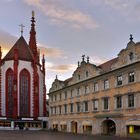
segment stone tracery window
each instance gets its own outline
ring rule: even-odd
[[[20,96],[19,94],[20,102],[19,100],[20,104],[19,102],[20,108],[19,106],[20,110],[20,116],[25,117],[29,117],[30,115],[30,76],[29,72],[25,69],[23,69],[20,74]]]
[[[13,70],[12,69],[8,69],[6,73],[6,115],[10,117],[11,116],[13,115],[14,105],[13,90],[13,77],[14,79]]]

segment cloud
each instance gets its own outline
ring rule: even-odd
[[[93,5],[97,5],[100,6],[101,4],[112,8],[116,10],[124,10],[125,12],[125,9],[133,7],[133,6],[135,2],[136,1],[126,0],[98,0],[92,1],[94,0],[89,0],[91,4],[92,2]],[[128,12],[127,10],[126,12]]]
[[[12,35],[7,32],[4,31],[0,29],[0,44],[2,51],[2,57],[4,57],[8,52],[13,45],[14,45],[18,38]],[[58,49],[54,47],[50,47],[46,45],[38,44],[38,48],[40,49],[41,54],[43,54],[47,56],[48,57],[59,58],[61,57],[66,58],[66,57],[63,51]]]
[[[64,65],[54,65],[49,67],[48,65],[47,69],[50,71],[61,73],[64,73],[70,71],[74,71],[76,69],[77,65],[71,64],[68,64]]]
[[[5,2],[13,2],[15,0],[2,0]]]
[[[113,0],[115,1],[109,0],[104,0],[104,3],[109,6],[117,10],[120,10],[128,8],[130,5],[130,0],[122,0],[124,1],[120,0]]]
[[[62,8],[62,6],[58,6],[56,1],[51,2],[43,0],[24,0],[25,3],[29,5],[34,6],[41,10],[46,15],[49,17],[49,20],[51,24],[55,24],[60,26],[64,26],[64,25],[68,26],[69,24],[69,27],[81,29],[85,28],[90,29],[94,29],[98,27],[99,26],[91,16],[82,12],[78,10],[70,10]]]
[[[0,44],[2,51],[2,57],[4,57],[6,55],[9,50],[14,44],[17,39],[18,38],[12,35],[7,32],[4,31],[0,29]]]
[[[61,58],[66,58],[65,54],[63,53],[65,52],[55,47],[51,47],[46,45],[44,45],[40,43],[38,44],[36,45],[38,45],[38,49],[39,49],[41,54],[43,54],[47,57],[59,58],[63,57]]]

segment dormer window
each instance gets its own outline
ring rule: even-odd
[[[86,71],[86,77],[90,76],[89,75],[88,71]]]
[[[129,59],[132,61],[134,57],[134,53],[132,52],[130,52],[129,55]]]
[[[80,80],[80,75],[78,75],[78,80]]]

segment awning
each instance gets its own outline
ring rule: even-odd
[[[87,126],[92,126],[91,122],[89,121],[84,121],[83,120],[82,125]]]
[[[64,121],[62,121],[61,120],[60,125],[66,125],[68,124]]]
[[[126,125],[131,125],[140,126],[140,120],[136,120],[134,121],[130,121],[126,122]]]
[[[59,123],[57,121],[53,121],[52,123],[53,125],[57,125]]]

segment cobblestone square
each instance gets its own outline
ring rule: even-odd
[[[100,136],[84,135],[76,134],[64,133],[54,132],[38,131],[0,131],[0,140],[136,140],[133,138],[125,138],[121,137],[105,136]]]

